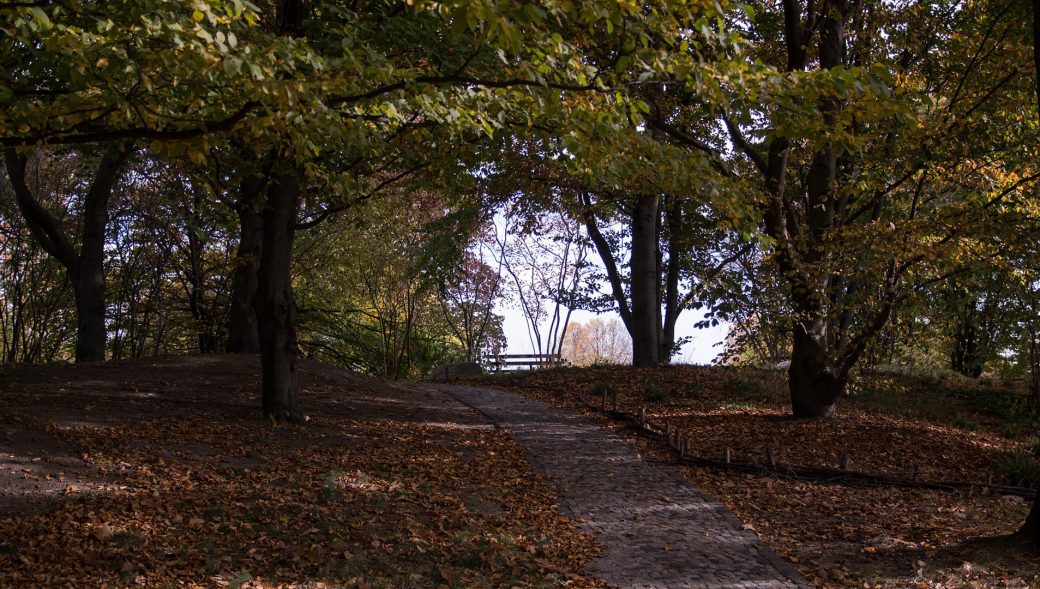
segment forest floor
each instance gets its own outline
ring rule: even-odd
[[[602,584],[581,574],[597,544],[559,513],[551,487],[531,470],[519,447],[468,408],[445,397],[396,387],[324,365],[302,362],[300,399],[309,423],[304,427],[271,426],[258,417],[258,360],[249,357],[213,356],[162,358],[82,366],[52,365],[0,369],[0,587],[472,587],[596,587]]]
[[[1024,521],[1029,505],[1022,497],[989,492],[991,486],[1034,484],[1040,477],[1040,467],[1035,459],[1037,423],[1022,392],[1001,383],[882,374],[860,380],[839,404],[839,419],[824,421],[787,418],[786,385],[782,372],[718,367],[675,366],[649,370],[620,367],[567,368],[491,375],[480,379],[482,385],[520,392],[597,419],[601,425],[616,430],[657,460],[675,465],[688,480],[718,499],[818,587],[897,588],[953,588],[1040,587],[1040,553],[1006,537]],[[776,464],[840,471],[845,456],[847,470],[910,480],[975,483],[978,487],[955,491],[889,486],[859,486],[841,482],[840,474],[827,482],[789,474],[739,471],[736,464],[766,466],[770,449]],[[618,412],[635,416],[645,406],[649,422],[677,427],[690,442],[690,457],[710,466],[682,464],[661,437],[640,435],[632,422],[602,411],[604,389],[617,392]],[[724,468],[727,447],[734,468]]]

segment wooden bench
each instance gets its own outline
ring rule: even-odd
[[[492,356],[492,363],[496,371],[505,370],[526,368],[531,369],[558,367],[563,365],[563,358],[558,354],[500,354]]]

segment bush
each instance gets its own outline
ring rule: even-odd
[[[643,398],[647,402],[654,402],[654,403],[667,401],[670,397],[670,393],[655,380],[653,379],[649,379],[644,382]]]
[[[593,386],[592,391],[594,398],[601,399],[605,398],[609,400],[614,398],[617,394],[618,390],[613,381],[608,378],[599,381]]]

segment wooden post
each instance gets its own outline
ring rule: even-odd
[[[641,407],[639,414],[639,424],[641,429],[645,429],[647,420],[646,415],[647,417],[647,412],[645,407]]]
[[[665,429],[664,434],[665,432],[666,441],[670,441],[671,433],[671,426],[670,422],[666,422],[665,425]]]
[[[843,471],[849,471],[849,465],[850,457],[848,453],[843,453],[841,457],[840,469]]]
[[[727,467],[731,464],[731,448],[727,446],[724,451],[724,462]]]
[[[769,445],[766,450],[767,459],[770,467],[775,469],[776,464],[774,451],[773,446]]]

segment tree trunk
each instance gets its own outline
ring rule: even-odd
[[[1040,495],[1033,501],[1032,507],[1024,523],[1018,532],[1018,536],[1034,543],[1040,545]]]
[[[106,339],[104,275],[100,265],[82,264],[74,280],[74,291],[77,313],[76,362],[104,361],[105,357]]]
[[[302,425],[303,419],[297,407],[297,375],[296,371],[297,345],[295,318],[296,313],[291,284],[291,261],[297,210],[301,188],[301,170],[293,167],[273,174],[268,191],[267,205],[263,213],[263,237],[257,284],[256,300],[257,322],[260,344],[262,383],[262,404],[265,417],[275,422],[285,421]]]
[[[656,367],[659,362],[661,326],[659,320],[660,313],[658,261],[658,252],[659,246],[657,236],[659,199],[659,195],[640,195],[637,200],[632,219],[631,288],[631,331],[633,350],[633,365],[639,367]]]
[[[793,336],[793,344],[789,377],[789,384],[793,414],[797,418],[831,418],[835,416],[836,401],[844,391],[847,381],[847,376],[841,368],[836,367],[830,355],[827,340],[827,327],[825,321],[796,323]]]
[[[241,194],[237,208],[240,225],[240,236],[235,262],[228,322],[228,340],[226,348],[229,353],[258,353],[260,348],[254,299],[257,291],[258,270],[264,237],[263,218],[256,210],[256,198],[262,189],[263,179],[257,175],[243,181],[240,190]]]
[[[665,216],[667,232],[668,258],[666,266],[663,270],[664,274],[664,310],[660,346],[660,361],[666,364],[671,363],[672,355],[676,352],[675,339],[675,329],[678,317],[681,312],[679,304],[680,262],[678,251],[680,247],[678,236],[682,230],[681,225],[681,210],[676,203],[670,202]]]
[[[964,304],[957,321],[954,337],[954,348],[951,354],[951,369],[965,376],[976,378],[981,375],[984,363],[981,349],[978,325],[978,301],[973,298]]]

